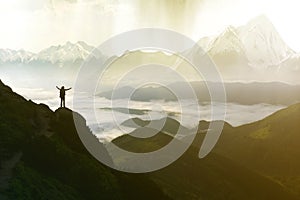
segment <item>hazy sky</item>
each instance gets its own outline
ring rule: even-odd
[[[228,25],[234,25],[236,26],[244,24],[251,19],[259,15],[264,14],[270,19],[288,45],[293,49],[300,52],[300,26],[298,20],[300,20],[300,0],[294,0],[274,1],[270,0],[0,0],[0,23],[1,27],[0,38],[0,48],[24,49],[36,52],[51,45],[63,44],[67,41],[75,42],[81,40],[93,45],[98,45],[103,41],[118,33],[138,28],[147,27],[157,27],[169,29],[177,31],[197,40],[204,36],[218,33]]]

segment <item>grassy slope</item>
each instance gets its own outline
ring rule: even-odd
[[[82,145],[75,129],[71,111],[67,109],[59,109],[54,113],[46,105],[39,105],[27,100],[15,93],[8,87],[0,83],[0,163],[3,163],[21,151],[22,156],[18,163],[12,168],[13,174],[8,183],[8,187],[0,188],[0,198],[6,197],[10,199],[132,199],[136,198],[151,199],[168,199],[153,182],[149,180],[144,176],[136,176],[124,173],[116,172],[101,164],[92,157],[88,153]],[[85,125],[83,128],[87,133],[91,133]],[[85,124],[83,117],[80,124]]]
[[[170,196],[175,199],[277,199],[295,199],[282,186],[269,179],[262,176],[237,164],[226,158],[213,153],[204,159],[200,160],[197,156],[199,149],[193,146],[188,149],[188,150],[183,156],[174,163],[164,169],[148,174],[149,177],[154,181]],[[124,135],[112,141],[124,149],[136,152],[146,152],[155,150],[159,147],[169,143],[173,138],[162,133],[157,134],[159,135],[146,139],[140,139],[134,138],[128,135]]]
[[[234,128],[227,127],[223,132],[214,151],[235,161],[252,170],[254,170],[265,176],[269,177],[279,182],[287,187],[295,193],[300,194],[300,150],[299,146],[300,142],[300,126],[299,122],[300,118],[300,104],[296,104],[277,112],[270,116],[260,121]]]

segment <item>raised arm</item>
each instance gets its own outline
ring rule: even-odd
[[[72,89],[71,87],[67,89],[65,89],[66,91]]]
[[[61,89],[57,86],[55,87],[59,90]]]

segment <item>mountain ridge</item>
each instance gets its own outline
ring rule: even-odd
[[[200,39],[198,43],[212,58],[214,61],[214,56],[218,67],[222,67],[222,61],[226,61],[225,57],[231,52],[232,60],[229,64],[242,65],[246,65],[252,68],[260,70],[261,69],[273,68],[280,69],[293,62],[288,62],[286,61],[293,58],[298,54],[287,45],[283,40],[270,20],[264,15],[260,15],[250,20],[247,24],[237,27],[229,26],[218,35],[212,36],[207,36]],[[78,41],[74,43],[67,41],[65,44],[53,46],[43,49],[37,53],[28,52],[23,50],[0,49],[0,63],[23,63],[27,64],[33,62],[44,62],[54,64],[68,62],[73,62],[86,59],[90,53],[94,50],[91,57],[98,58],[104,56],[96,48],[82,41]],[[298,64],[295,68],[299,69]]]
[[[44,64],[57,64],[62,66],[66,63],[72,63],[81,62],[88,58],[88,57],[97,59],[103,56],[99,50],[92,46],[82,41],[78,41],[74,43],[68,41],[62,45],[53,45],[47,48],[43,49],[37,53],[26,51],[22,49],[20,50],[4,49],[0,49],[0,64],[14,64],[18,63],[29,64],[39,63]]]
[[[290,105],[295,103],[300,102],[300,85],[292,85],[280,82],[253,82],[249,83],[231,82],[226,82],[221,84],[225,86],[227,100],[225,100],[229,103],[236,103],[246,105],[250,105],[263,103],[279,105]],[[160,100],[171,101],[179,101],[173,94],[169,92],[166,88],[177,88],[177,92],[185,99],[194,98],[185,93],[185,90],[189,90],[180,82],[176,82],[171,84],[166,87],[148,88],[136,88],[132,86],[126,86],[118,88],[114,90],[109,90],[97,93],[97,96],[103,97],[107,99],[121,99],[130,98],[131,100],[140,101]],[[206,82],[202,81],[192,82],[190,84],[194,90],[197,97],[200,102],[210,102],[211,100],[207,86]],[[214,82],[208,82],[212,86],[217,86],[218,83]],[[134,95],[129,95],[134,91]]]
[[[205,42],[200,39],[199,43],[202,48],[205,49],[208,54],[213,57],[220,53],[225,52],[231,49],[240,52],[240,57],[246,56],[244,63],[245,65],[249,64],[251,67],[258,68],[266,68],[270,66],[276,66],[281,64],[283,60],[296,53],[289,47],[287,45],[283,40],[272,23],[265,15],[261,15],[251,20],[246,24],[241,26],[236,27],[232,26],[228,26],[223,32],[218,35],[204,38],[204,40],[209,40]],[[216,64],[222,66],[222,62],[220,61]],[[217,41],[220,44],[216,44]]]
[[[7,178],[0,180],[0,198],[5,200],[8,199],[20,200],[25,198],[34,200],[45,199],[61,200],[106,199],[170,199],[150,180],[146,177],[142,175],[135,176],[115,171],[100,163],[89,154],[81,142],[76,130],[73,118],[74,115],[81,125],[81,129],[87,134],[92,134],[86,124],[85,120],[81,115],[66,108],[62,108],[58,109],[54,112],[47,106],[43,104],[37,104],[24,98],[16,93],[9,87],[5,85],[0,81],[0,169],[0,174]],[[102,146],[101,150],[103,154],[110,158],[104,146]],[[9,169],[1,170],[6,167],[6,164],[13,159],[13,164],[8,165]],[[101,144],[94,135],[94,139],[98,141],[101,148]]]
[[[228,157],[219,147],[203,159],[198,159],[198,152],[209,124],[209,122],[201,121],[199,124],[199,129],[195,140],[190,148],[177,160],[169,166],[158,171],[148,174],[149,178],[156,182],[172,197],[176,199],[197,199],[200,197],[206,199],[279,199],[294,198],[280,194],[281,190],[286,191],[289,186],[281,183],[277,180],[251,169],[233,157]],[[129,134],[118,137],[111,142],[123,149],[134,152],[149,152],[157,150],[168,144],[171,140],[177,140],[160,131],[157,135],[147,138],[137,138],[133,137]],[[229,124],[225,123],[224,131],[227,133],[240,128],[241,127],[233,127]],[[284,112],[289,109],[299,108],[300,104],[296,105],[281,111]],[[233,192],[239,187],[243,188],[241,193]],[[179,184],[181,189],[183,187],[185,192],[176,189]],[[228,149],[232,148],[232,143],[228,143]],[[270,168],[276,168],[276,164],[268,167],[272,171]],[[171,179],[173,184],[165,184]],[[218,188],[211,193],[210,188]],[[249,185],[245,184],[244,177]],[[239,186],[235,185],[237,180]],[[270,188],[280,186],[276,189]],[[277,189],[278,194],[274,194]],[[300,109],[297,110],[300,115]],[[219,142],[218,143],[222,142],[222,137]],[[221,191],[228,191],[224,193]],[[261,152],[263,155],[265,152]],[[244,196],[243,191],[246,195]]]
[[[206,179],[205,186],[210,184],[211,177],[220,176],[217,171],[210,171],[216,166],[220,166],[221,172],[225,172],[227,167],[234,171],[234,175],[241,174],[237,177],[246,177],[246,171],[249,170],[254,173],[247,180],[251,183],[258,183],[249,187],[252,188],[260,187],[253,192],[252,199],[282,199],[287,197],[280,197],[274,194],[274,190],[269,187],[267,181],[260,186],[261,182],[256,180],[258,174],[270,181],[279,185],[283,188],[296,196],[298,200],[300,193],[300,163],[299,161],[300,151],[298,147],[299,137],[299,132],[300,102],[278,111],[261,120],[248,124],[236,127],[233,127],[229,124],[225,122],[223,131],[219,140],[212,152],[202,160],[197,158],[199,150],[207,131],[210,122],[204,121],[200,121],[198,131],[195,139],[191,147],[179,159],[169,166],[163,169],[148,175],[151,178],[167,190],[173,198],[176,193],[178,199],[186,197],[181,191],[176,191],[175,187],[171,184],[167,186],[163,183],[172,178],[172,174],[177,174],[178,181],[174,178],[173,182],[180,185],[182,180],[187,184],[194,183],[187,187],[183,184],[182,187],[189,191],[189,198],[193,200],[193,194],[204,195],[196,189],[204,188],[200,180]],[[157,135],[147,138],[136,138],[131,136],[131,133],[116,138],[112,142],[124,149],[135,152],[149,152],[157,150],[168,144],[171,140],[176,140],[171,136],[159,131]],[[261,191],[265,192],[269,190],[274,196],[254,197]],[[235,178],[230,182],[228,178],[224,178],[226,184],[219,183],[219,187],[223,188],[234,183]],[[197,180],[192,180],[203,172],[202,170],[205,171]],[[210,174],[210,178],[205,178],[205,174]],[[144,121],[136,120],[139,125]],[[212,164],[212,163],[221,161],[223,163]],[[241,198],[241,197],[230,197],[230,199]],[[184,173],[188,171],[190,176]],[[243,191],[247,191],[247,185]],[[206,196],[202,198],[212,199]],[[226,174],[230,174],[230,169]],[[244,184],[242,180],[239,184]],[[231,189],[236,188],[231,185]],[[219,192],[215,191],[216,196]],[[206,166],[209,163],[213,165]],[[265,187],[269,189],[261,189]],[[183,137],[182,141],[185,141]],[[209,195],[209,193],[204,194]]]

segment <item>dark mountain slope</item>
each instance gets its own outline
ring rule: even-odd
[[[169,199],[153,182],[142,175],[138,176],[117,172],[103,165],[93,158],[85,149],[81,143],[76,131],[73,119],[73,113],[82,125],[81,130],[87,134],[91,134],[90,130],[86,127],[84,118],[68,109],[59,109],[54,112],[49,109],[46,105],[38,105],[25,99],[0,82],[0,165],[0,173],[5,173],[7,179],[0,180],[0,199],[7,199],[99,199]],[[105,155],[106,150],[103,146],[102,149]],[[13,163],[8,166],[7,163]]]
[[[229,159],[213,153],[201,160],[198,157],[199,148],[191,146],[184,154],[181,158],[164,169],[154,172],[148,174],[149,178],[155,182],[170,196],[175,199],[296,199],[286,191],[285,188],[269,179],[262,176],[235,163]],[[163,133],[158,133],[157,135],[147,139],[143,138],[141,139],[135,138],[129,135],[124,135],[112,141],[122,148],[134,152],[147,152],[159,149],[161,147],[169,143],[172,139],[172,137]]]
[[[214,151],[219,154],[227,157],[245,166],[250,169],[254,170],[265,176],[271,177],[292,189],[296,193],[300,194],[300,150],[299,146],[300,142],[300,104],[295,104],[285,109],[281,110],[266,118],[260,121],[238,127],[224,129],[219,141]]]

